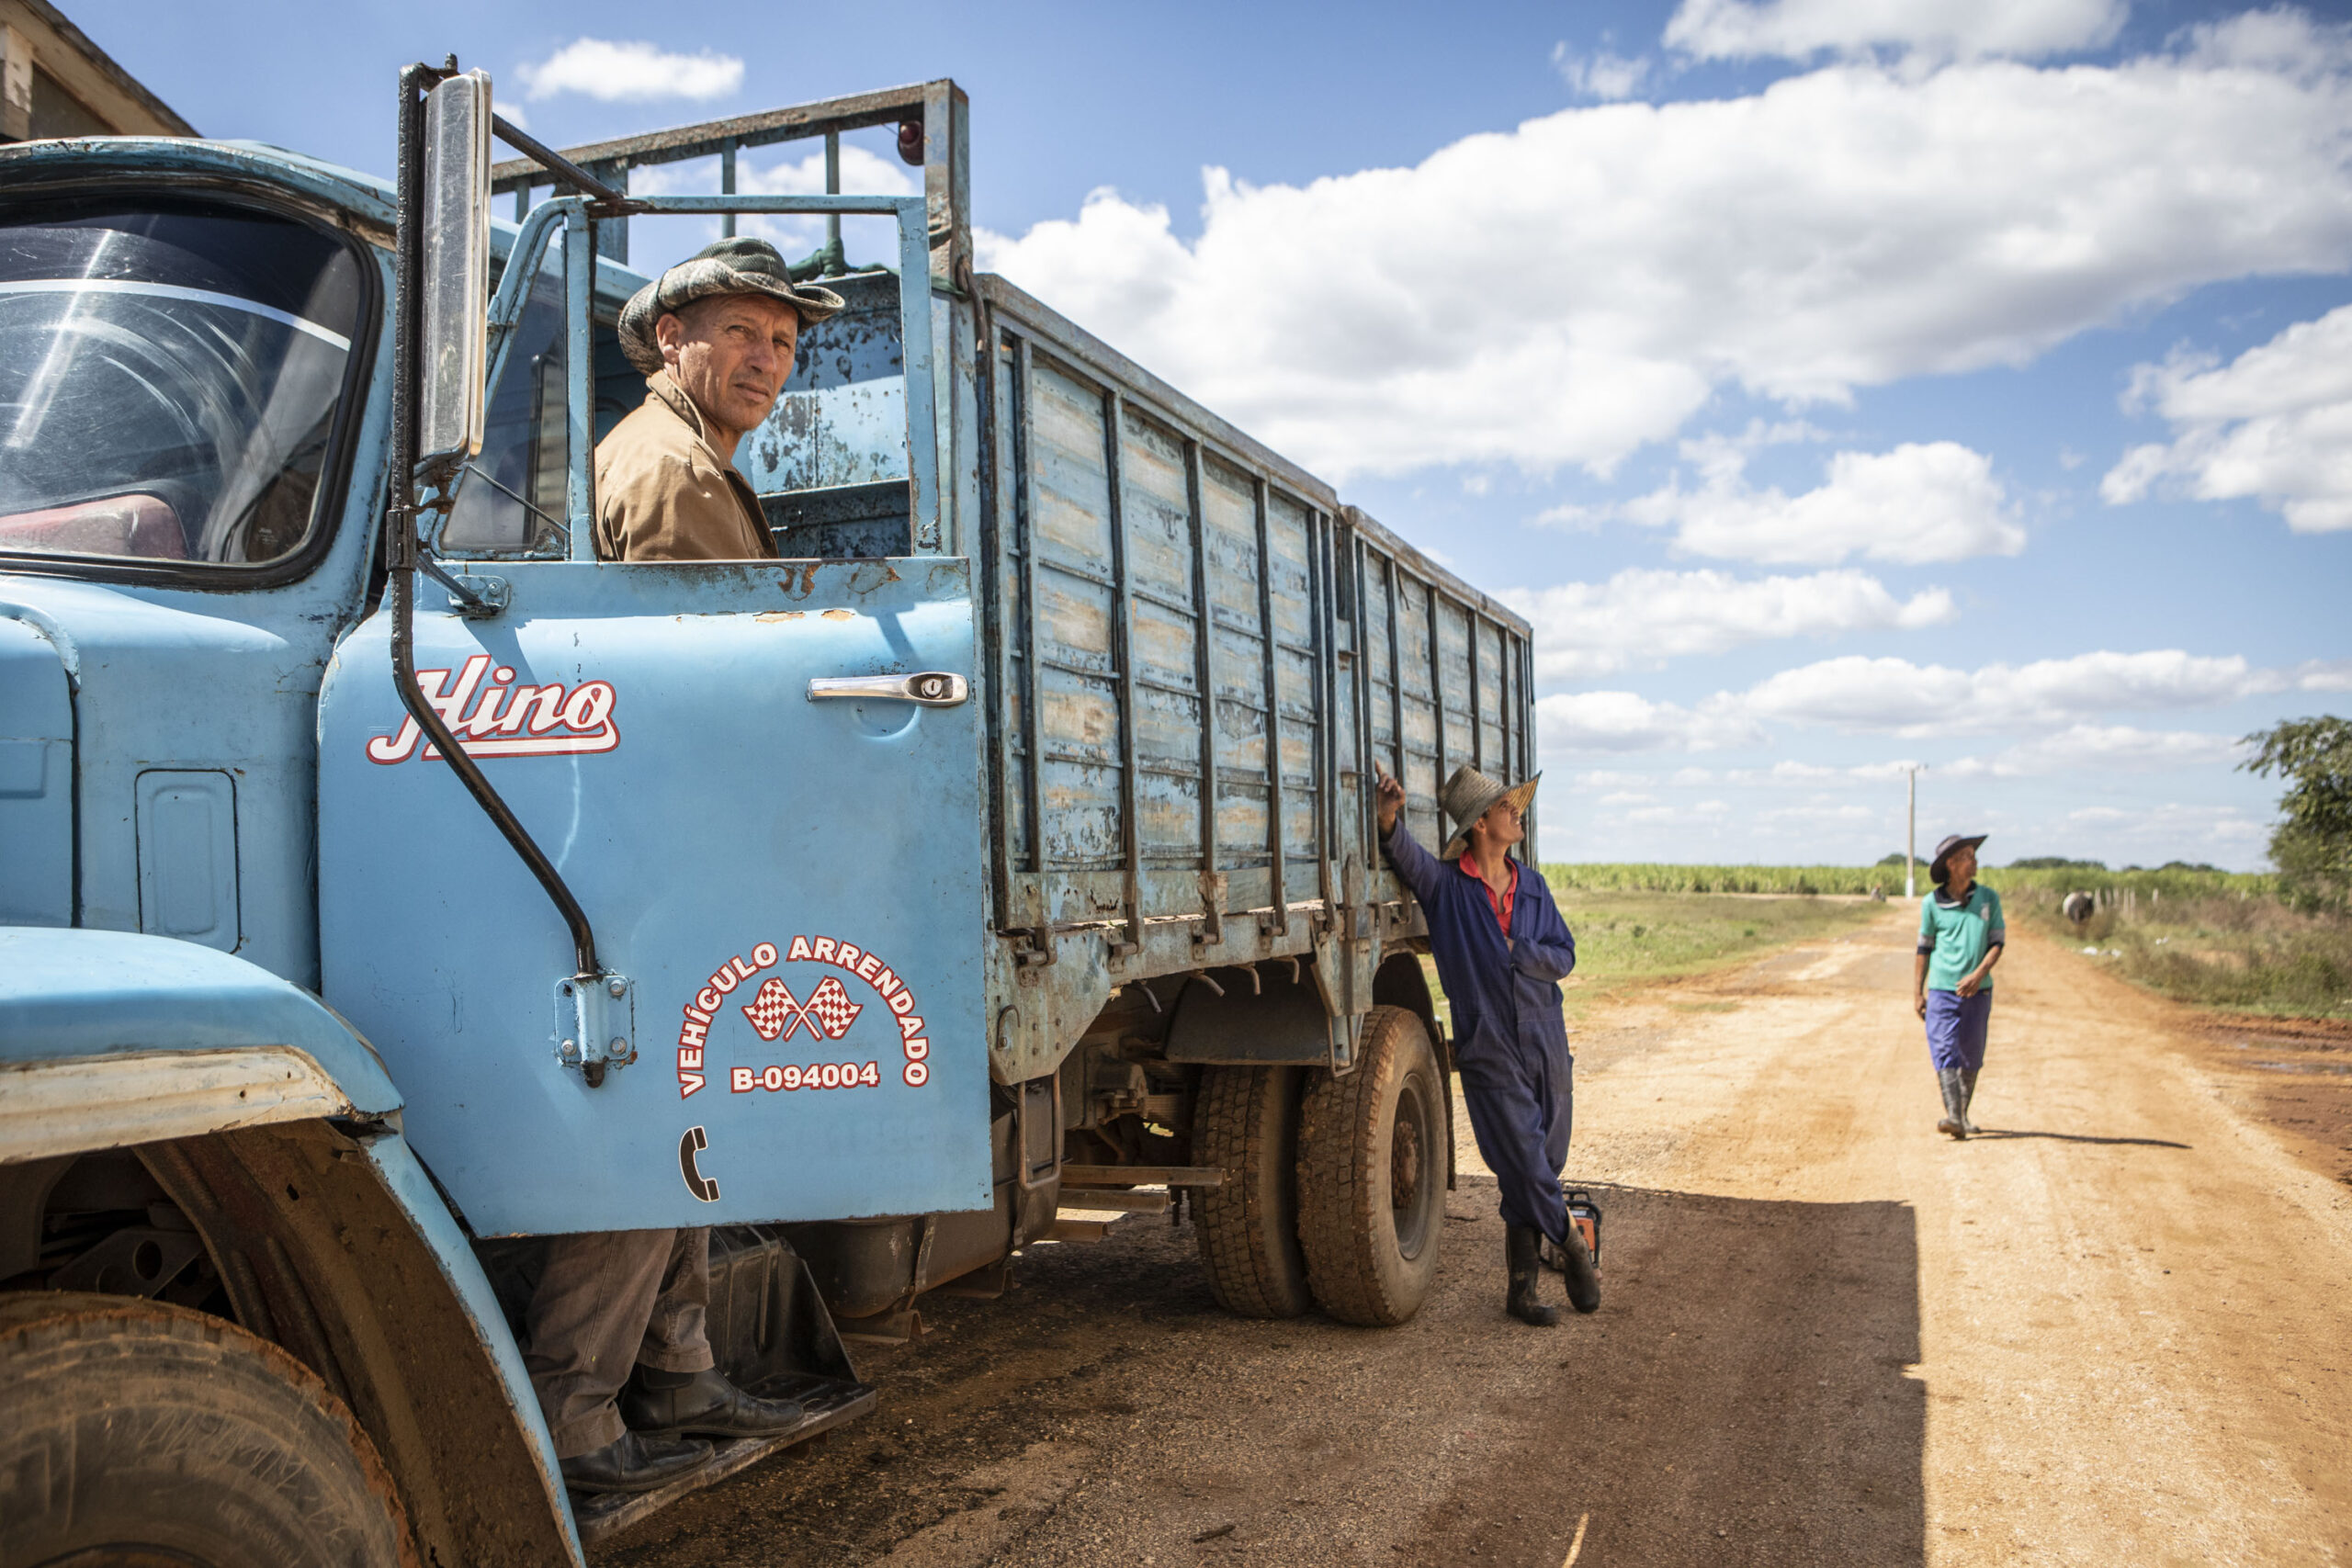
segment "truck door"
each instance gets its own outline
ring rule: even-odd
[[[319,871],[324,993],[379,1048],[406,1100],[404,1132],[480,1235],[820,1219],[987,1208],[992,1198],[984,989],[982,754],[969,562],[944,555],[686,564],[611,564],[587,558],[584,451],[565,449],[590,406],[634,407],[644,383],[587,344],[581,294],[557,280],[536,292],[489,397],[490,433],[437,538],[447,573],[476,604],[421,578],[413,619],[416,681],[593,920],[603,978],[578,996],[572,944],[541,888],[408,716],[392,682],[390,610],[364,622],[341,646],[322,695]],[[934,497],[927,332],[913,333],[904,360],[906,424],[897,437],[903,542]],[[876,313],[927,322],[930,302],[920,201],[906,203],[905,299],[880,299]],[[570,484],[569,540],[546,547]]]

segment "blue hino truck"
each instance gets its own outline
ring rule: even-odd
[[[1419,914],[1379,858],[1369,776],[1377,761],[1406,782],[1416,832],[1436,839],[1435,786],[1461,762],[1521,775],[1533,766],[1528,626],[1284,460],[970,259],[967,100],[946,81],[556,152],[494,117],[488,78],[450,63],[402,72],[395,184],[258,145],[165,139],[52,140],[0,149],[0,1564],[548,1563],[775,1446],[740,1441],[673,1491],[616,1501],[569,1498],[524,1371],[520,1318],[547,1235],[686,1224],[713,1226],[712,1341],[736,1382],[801,1399],[810,1438],[872,1407],[851,1348],[917,1333],[925,1292],[996,1293],[1023,1247],[1188,1204],[1214,1294],[1238,1314],[1400,1323],[1430,1287],[1453,1160],[1448,1050],[1422,971]],[[644,393],[617,350],[629,220],[653,214],[863,216],[896,231],[884,265],[853,266],[836,238],[808,263],[850,307],[807,334],[785,395],[740,451],[782,558],[712,564],[607,564],[594,558],[593,443]],[[739,150],[876,130],[922,176],[920,196],[738,194]],[[630,195],[630,169],[717,157],[715,196]]]

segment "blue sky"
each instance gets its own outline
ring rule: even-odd
[[[1531,616],[1539,638],[1548,858],[1854,862],[1901,847],[1904,764],[1921,763],[1921,835],[1989,830],[1988,861],[2047,853],[2259,865],[2277,786],[2233,771],[2238,735],[2352,702],[2352,39],[2340,11],[2091,0],[1683,0],[1678,5],[1494,6],[1448,18],[1426,6],[901,5],[879,11],[416,4],[347,7],[324,37],[313,5],[72,5],[84,29],[200,129],[386,168],[396,64],[455,50],[557,146],[945,74],[970,92],[981,258],[1339,485],[1341,492]],[[700,242],[684,230],[637,239],[639,265]],[[850,157],[851,185],[904,179],[887,157]],[[763,177],[804,189],[813,172],[780,152]]]

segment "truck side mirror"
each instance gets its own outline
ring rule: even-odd
[[[489,203],[491,187],[492,83],[488,73],[478,69],[449,77],[432,89],[425,101],[423,247],[423,312],[421,355],[420,463],[471,458],[481,451],[484,440],[488,286],[491,243]]]

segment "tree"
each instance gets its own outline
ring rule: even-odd
[[[2352,905],[2352,721],[2330,716],[2290,721],[2244,738],[2257,750],[2239,766],[2260,776],[2278,775],[2289,786],[2278,801],[2282,818],[2273,831],[2268,849],[2285,897],[2307,908],[2345,908]]]

